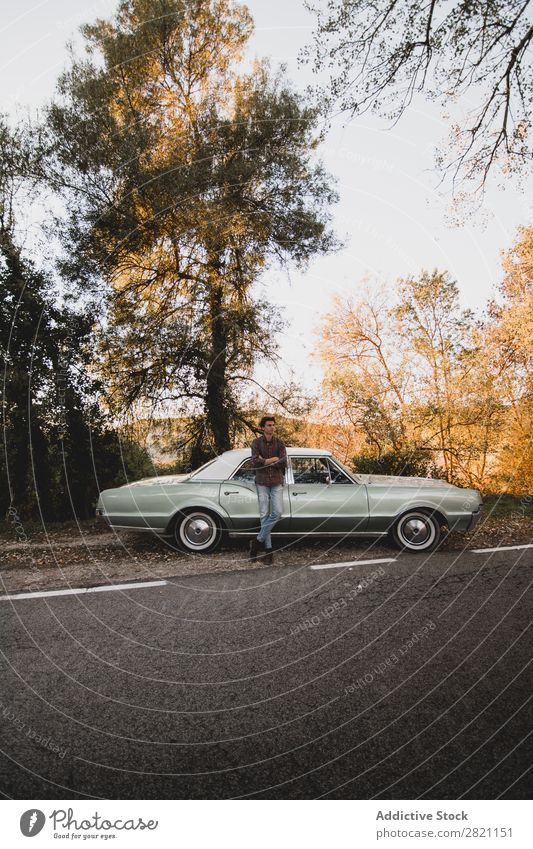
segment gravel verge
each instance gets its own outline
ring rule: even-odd
[[[212,555],[188,555],[175,550],[165,542],[151,535],[126,533],[119,535],[94,523],[85,523],[77,528],[65,528],[34,532],[27,539],[15,541],[4,534],[0,548],[0,574],[3,593],[33,590],[83,587],[132,581],[145,581],[211,573],[264,568],[261,560],[251,564],[247,556],[247,542],[243,540],[230,540],[227,546]],[[334,540],[330,538],[311,541],[289,539],[275,552],[276,565],[296,568],[313,564],[397,556],[398,551],[385,540],[357,539]],[[506,545],[530,544],[533,540],[533,519],[529,517],[489,517],[483,520],[473,532],[466,534],[451,534],[442,544],[442,551],[458,551]]]

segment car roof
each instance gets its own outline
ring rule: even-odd
[[[226,451],[203,468],[191,474],[191,479],[198,480],[214,480],[225,479],[235,471],[239,464],[251,456],[251,448],[243,448]],[[326,450],[310,448],[287,447],[286,450],[289,457],[298,456],[331,456],[331,452]]]
[[[331,452],[323,449],[302,447],[286,447],[287,454],[290,456],[331,456]],[[236,460],[245,458],[251,456],[251,448],[243,448],[241,449],[234,449],[223,453],[220,457],[236,458]]]

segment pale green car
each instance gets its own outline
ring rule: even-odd
[[[273,532],[274,537],[391,537],[396,546],[410,551],[427,552],[437,547],[444,531],[468,531],[480,519],[482,500],[477,490],[463,489],[435,479],[353,474],[327,451],[305,448],[287,448],[288,464],[283,491],[283,515]],[[96,511],[97,516],[116,530],[148,531],[167,538],[187,552],[207,552],[216,549],[226,536],[252,536],[259,528],[258,501],[250,449],[239,449],[223,453],[191,474],[163,476],[143,480],[101,492]]]

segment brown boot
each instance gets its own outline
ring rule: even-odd
[[[274,561],[274,557],[272,548],[266,548],[265,551],[264,558],[263,558],[265,565],[273,565]]]
[[[250,542],[249,547],[249,560],[254,563],[257,559],[259,551],[259,543],[257,538],[253,538]]]

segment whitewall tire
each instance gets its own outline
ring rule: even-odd
[[[179,548],[190,553],[206,553],[214,550],[220,545],[222,538],[222,527],[219,519],[208,511],[199,508],[188,510],[178,515],[174,527],[174,541]]]
[[[397,519],[392,529],[392,536],[396,545],[403,550],[414,552],[427,552],[435,549],[441,540],[441,527],[437,518],[429,512],[414,509],[407,512]]]

